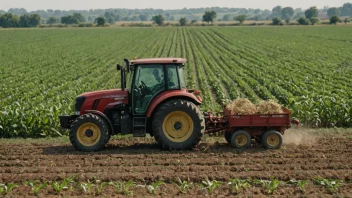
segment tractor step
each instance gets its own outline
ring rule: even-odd
[[[133,137],[144,137],[146,136],[146,132],[147,118],[145,117],[134,117],[133,120]]]

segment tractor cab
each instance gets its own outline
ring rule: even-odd
[[[132,104],[132,110],[134,115],[145,115],[148,109],[149,105],[155,97],[164,92],[169,91],[186,89],[184,78],[184,64],[187,60],[185,59],[163,58],[165,59],[146,59],[132,60],[130,64],[126,63],[126,67],[128,67],[126,77],[126,87],[129,91],[130,104]],[[119,65],[118,68],[122,68]]]
[[[145,137],[147,133],[155,137],[156,141],[164,148],[173,149],[189,149],[194,147],[199,142],[204,130],[204,120],[199,107],[202,101],[198,92],[186,88],[184,77],[184,64],[187,59],[179,58],[152,58],[150,59],[137,59],[130,61],[124,58],[125,66],[117,65],[117,70],[119,70],[121,75],[121,89],[106,90],[84,93],[77,97],[75,101],[75,115],[60,115],[60,123],[63,128],[70,129],[70,140],[72,144],[76,149],[84,151],[95,151],[103,149],[112,134],[133,134],[134,137]]]

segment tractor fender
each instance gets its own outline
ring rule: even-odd
[[[175,90],[171,91],[168,91],[161,94],[154,98],[151,102],[148,108],[146,115],[146,117],[150,118],[152,115],[155,109],[161,104],[169,100],[174,99],[180,99],[187,100],[197,105],[201,104],[201,99],[200,101],[198,97],[193,94],[188,92],[185,90]]]
[[[109,118],[103,113],[99,111],[95,110],[87,110],[84,112],[91,113],[97,115],[101,117],[107,122],[108,122],[110,129],[111,134],[113,133],[113,129],[114,129],[112,124]]]

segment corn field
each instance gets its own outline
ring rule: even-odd
[[[0,30],[0,137],[34,137],[63,135],[64,131],[60,130],[58,116],[62,114],[72,114],[75,97],[84,92],[106,89],[119,88],[120,75],[116,69],[116,63],[123,64],[123,58],[168,57],[183,57],[189,59],[185,66],[187,87],[201,90],[203,99],[202,110],[221,111],[222,103],[239,97],[247,98],[254,102],[267,98],[273,99],[291,109],[294,116],[301,120],[304,125],[324,127],[352,127],[352,121],[352,27],[344,26],[326,27],[200,27],[170,28],[99,28],[77,29],[40,29]]]

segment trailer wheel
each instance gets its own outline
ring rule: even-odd
[[[233,133],[229,132],[225,132],[224,135],[225,139],[227,142],[227,143],[231,144],[231,138]]]
[[[104,119],[96,115],[92,114],[84,114],[76,119],[72,124],[69,137],[72,144],[76,150],[84,151],[88,152],[97,151],[104,149],[105,145],[108,141],[110,137],[108,125]]]
[[[177,99],[169,101],[163,104],[157,109],[155,114],[153,118],[153,122],[152,126],[155,139],[160,145],[163,149],[178,150],[191,149],[195,147],[200,141],[202,137],[205,127],[204,119],[202,114],[198,107],[191,102]]]
[[[265,148],[270,149],[279,149],[282,145],[283,142],[281,133],[277,132],[279,131],[272,130],[268,130],[270,131],[265,132],[263,136],[262,137],[262,144],[263,144]]]
[[[235,132],[234,132],[231,137],[231,144],[233,147],[241,149],[245,149],[251,145],[251,137],[249,133],[247,131],[243,130],[239,130]]]

